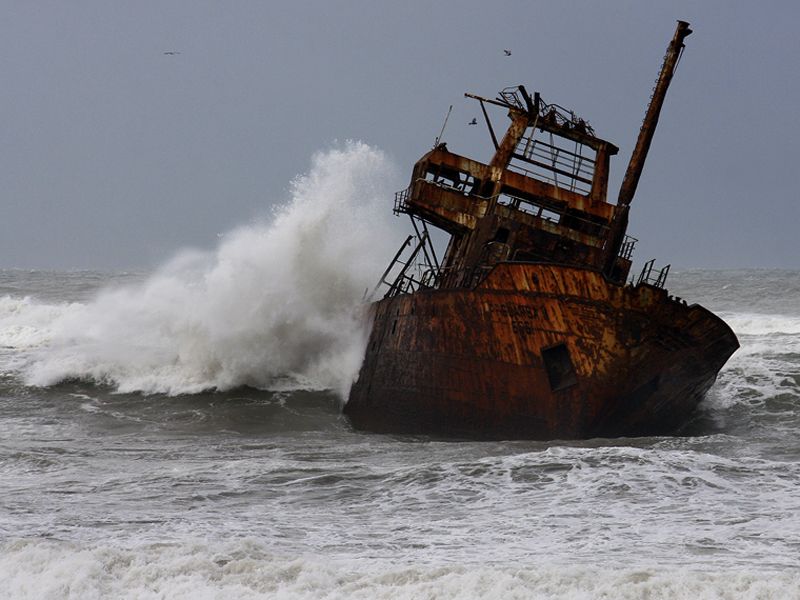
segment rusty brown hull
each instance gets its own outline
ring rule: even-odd
[[[477,288],[432,290],[387,298],[372,305],[373,326],[361,371],[344,410],[354,427],[383,432],[413,432],[490,438],[565,439],[643,435],[669,432],[686,422],[728,358],[738,347],[738,340],[725,322],[698,305],[688,306],[652,285],[624,286],[612,283],[594,270],[548,264],[499,263]]]

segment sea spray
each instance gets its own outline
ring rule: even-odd
[[[47,386],[70,378],[109,384],[121,392],[164,393],[174,395],[212,389],[224,390],[246,385],[267,389],[279,386],[334,389],[345,395],[360,366],[367,332],[360,312],[364,290],[373,285],[400,238],[401,228],[388,222],[386,204],[398,182],[394,167],[382,152],[360,142],[351,142],[314,156],[310,171],[292,181],[289,201],[274,212],[269,222],[248,225],[225,234],[214,252],[183,251],[139,284],[104,290],[89,303],[64,305],[45,326],[48,332],[31,334],[39,345],[30,352],[22,372],[28,385]]]

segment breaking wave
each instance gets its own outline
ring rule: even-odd
[[[796,335],[800,333],[800,316],[771,314],[735,313],[720,313],[724,319],[738,335],[759,335],[782,334]]]
[[[0,343],[25,354],[20,369],[27,385],[47,386],[72,378],[111,385],[121,392],[181,394],[213,389],[224,390],[244,385],[267,389],[284,388],[334,389],[345,395],[361,363],[366,334],[358,309],[366,288],[372,286],[399,239],[389,223],[386,203],[397,182],[396,169],[382,152],[357,141],[314,155],[310,171],[292,181],[289,199],[267,222],[248,225],[224,235],[215,251],[183,251],[141,283],[103,290],[91,302],[54,305],[7,296],[0,301]]]
[[[596,598],[617,598],[621,599],[666,598],[699,600],[725,598],[774,600],[797,597],[800,592],[800,577],[795,571],[737,570],[703,572],[687,569],[639,568],[610,569],[523,563],[512,566],[480,565],[410,565],[397,561],[387,565],[372,561],[340,561],[311,557],[282,557],[273,555],[255,539],[212,545],[202,543],[142,545],[129,549],[114,547],[84,547],[69,543],[46,541],[19,541],[6,544],[0,557],[0,572],[5,573],[5,591],[0,590],[0,598],[30,598],[53,597],[76,598],[234,598],[334,599],[497,598],[583,599]]]

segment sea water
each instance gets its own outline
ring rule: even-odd
[[[796,598],[800,589],[800,271],[683,271],[669,275],[669,292],[718,312],[732,327],[743,345],[723,369],[694,419],[676,436],[563,442],[481,442],[355,432],[341,415],[341,404],[358,369],[366,335],[357,310],[402,238],[402,228],[386,219],[388,197],[403,182],[382,152],[355,142],[317,155],[309,172],[292,183],[289,200],[273,215],[223,235],[215,251],[184,251],[151,273],[0,271],[0,598]]]

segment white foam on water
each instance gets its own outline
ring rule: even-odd
[[[345,395],[362,361],[366,332],[360,310],[365,289],[372,286],[398,244],[400,228],[389,223],[389,201],[397,183],[396,170],[383,153],[358,141],[315,155],[310,171],[292,182],[290,199],[268,222],[244,226],[223,236],[215,252],[186,251],[179,254],[142,283],[104,291],[87,304],[50,305],[5,297],[0,303],[0,344],[29,351],[22,369],[27,384],[45,387],[72,377],[107,384],[122,392],[181,394],[213,389],[224,390],[243,385],[267,388],[274,384],[291,388],[334,389]]]
[[[84,546],[74,543],[34,540],[5,543],[0,554],[0,599],[71,599],[90,600],[108,598],[147,600],[160,598],[200,600],[225,598],[332,599],[477,599],[481,598],[593,600],[597,598],[633,599],[652,598],[699,600],[726,598],[766,600],[792,598],[800,596],[800,573],[750,570],[699,571],[653,567],[638,569],[609,569],[524,563],[509,565],[475,564],[414,565],[396,561],[343,561],[314,556],[281,557],[270,553],[268,548],[254,539],[211,544],[206,542],[140,545],[126,548],[114,546]]]
[[[719,316],[724,319],[737,335],[759,335],[782,334],[800,335],[800,316],[790,315],[745,313],[720,313]]]
[[[75,304],[66,304],[54,305],[41,303],[30,297],[23,297],[1,296],[0,301],[0,347],[11,349],[29,349],[48,343],[50,334],[50,327],[54,321],[71,311],[81,311],[81,305]]]
[[[737,335],[741,346],[728,361],[719,374],[717,381],[706,401],[707,405],[715,409],[723,409],[739,405],[758,408],[771,398],[795,397],[800,403],[800,317],[791,315],[728,312],[719,314],[731,327]]]

